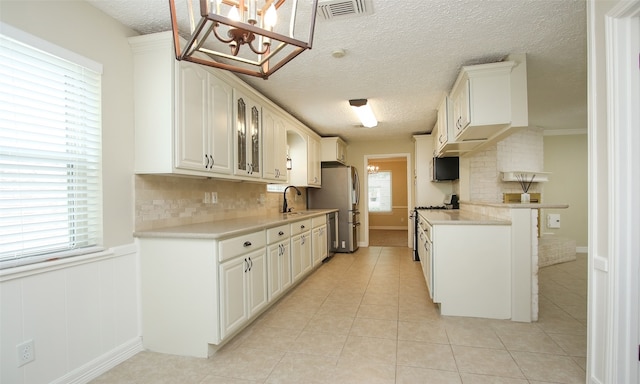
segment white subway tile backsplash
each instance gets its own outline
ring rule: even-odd
[[[538,128],[526,128],[517,131],[499,142],[471,156],[469,162],[469,170],[470,176],[469,181],[470,201],[501,202],[503,193],[522,193],[521,186],[516,182],[502,182],[501,177],[501,171],[543,171],[543,130]],[[529,192],[540,192],[542,187],[537,183],[533,183]]]

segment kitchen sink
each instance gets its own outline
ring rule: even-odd
[[[305,211],[293,211],[291,212],[287,212],[286,215],[289,216],[297,216],[306,215],[310,213],[311,212]]]

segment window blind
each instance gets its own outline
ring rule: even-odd
[[[102,243],[101,147],[101,73],[21,42],[0,33],[0,268],[85,252]]]

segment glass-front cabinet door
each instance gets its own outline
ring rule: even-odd
[[[234,112],[235,118],[235,125],[234,144],[235,148],[234,163],[234,174],[242,176],[246,176],[258,178],[262,178],[261,169],[261,108],[256,102],[237,90],[234,90],[235,98]]]

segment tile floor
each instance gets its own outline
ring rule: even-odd
[[[352,254],[338,254],[330,261],[324,264],[285,297],[211,358],[201,359],[142,352],[97,378],[93,383],[247,383],[506,383],[585,383],[586,333],[586,255],[580,253],[576,261],[540,269],[540,320],[532,324],[473,318],[443,317],[429,300],[419,263],[411,261],[411,250],[403,247],[369,247]]]

